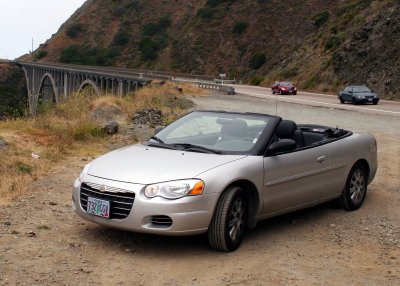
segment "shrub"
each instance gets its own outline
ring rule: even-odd
[[[341,39],[337,36],[331,36],[327,41],[325,44],[325,50],[335,50],[339,47],[341,43]]]
[[[315,76],[313,76],[307,80],[304,84],[304,88],[307,89],[311,89],[317,86],[317,80]]]
[[[288,79],[293,77],[297,75],[299,70],[297,66],[293,66],[295,67],[287,67],[282,70],[279,75],[283,78]]]
[[[266,57],[265,53],[261,52],[258,52],[253,55],[254,56],[250,59],[249,63],[249,67],[256,70],[257,69],[258,69],[262,66],[263,66],[266,61]]]
[[[153,40],[149,37],[145,37],[140,41],[139,45],[139,49],[141,53],[143,61],[144,60],[154,60],[158,57],[158,53],[160,49],[160,44],[156,41]]]
[[[103,66],[108,65],[112,65],[114,60],[120,53],[120,47],[112,47],[108,49],[106,48],[94,48],[86,46],[72,45],[62,50],[60,57],[60,62],[65,63],[79,64],[86,65],[99,65]]]
[[[120,6],[121,7],[118,7],[114,10],[113,15],[115,17],[119,17],[123,15],[124,15],[125,11],[125,8]]]
[[[241,35],[247,30],[248,24],[249,23],[243,22],[239,21],[241,22],[236,22],[233,28],[233,33],[236,34]]]
[[[74,38],[78,36],[83,30],[83,25],[81,23],[77,23],[75,24],[74,24],[67,29],[67,36],[71,37],[69,38]]]
[[[329,20],[330,16],[329,12],[328,11],[324,11],[312,17],[313,25],[317,28],[318,28],[325,24]]]
[[[255,77],[251,79],[250,84],[255,86],[259,86],[264,80],[264,77],[260,76],[256,77]]]
[[[49,54],[47,53],[49,52],[45,51],[42,50],[38,52],[35,56],[35,60],[38,60],[43,58],[47,56]]]
[[[113,43],[114,45],[119,46],[123,46],[127,44],[128,44],[130,36],[130,35],[128,31],[124,29],[120,29],[118,33],[114,36]]]
[[[197,16],[203,19],[211,19],[213,15],[213,11],[209,6],[205,6],[201,8],[200,8],[197,13]]]

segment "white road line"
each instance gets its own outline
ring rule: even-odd
[[[323,96],[329,98],[337,97],[337,94],[331,94],[315,93],[303,91],[298,91],[299,96],[300,95],[305,94],[303,95],[319,96]],[[271,91],[271,88],[265,87],[254,86],[238,85],[229,85],[231,86],[238,90],[237,87],[248,88],[263,90]],[[386,100],[380,99],[380,102],[384,102],[396,105],[400,105],[400,102],[396,101]]]
[[[348,106],[323,102],[311,100],[307,100],[295,98],[279,98],[276,96],[257,93],[241,90],[237,89],[236,91],[239,93],[248,94],[246,95],[251,95],[264,98],[277,99],[280,101],[287,101],[300,102],[311,103],[320,105],[325,106],[332,106],[339,109],[346,109],[361,110],[365,110],[384,113],[400,115],[400,112],[392,111],[380,110],[380,109],[361,107],[363,108],[352,106]]]

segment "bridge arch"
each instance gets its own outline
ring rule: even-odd
[[[57,90],[56,82],[53,76],[49,73],[45,73],[42,77],[40,82],[39,89],[39,102],[41,101],[45,101],[54,103],[58,103],[59,101],[58,97]]]
[[[99,88],[96,83],[96,82],[93,81],[93,80],[87,79],[83,81],[79,87],[78,92],[84,91],[82,90],[87,86],[91,86],[94,90],[97,96],[98,94],[98,97],[101,93]]]

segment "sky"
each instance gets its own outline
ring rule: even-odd
[[[52,34],[56,33],[61,25],[86,1],[84,0],[0,0],[0,59],[14,59],[32,50],[32,38],[33,40],[33,50],[37,49],[39,45],[43,43],[50,38]]]

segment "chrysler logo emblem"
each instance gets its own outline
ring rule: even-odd
[[[107,187],[103,185],[103,186],[100,187],[99,191],[105,193],[103,192],[107,192]]]

